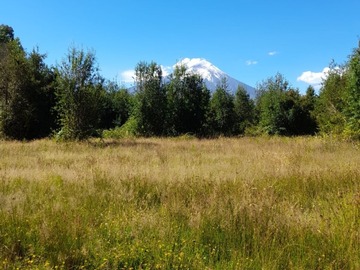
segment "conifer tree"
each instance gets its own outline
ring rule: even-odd
[[[211,98],[210,102],[211,124],[215,134],[220,135],[231,135],[234,133],[235,123],[234,98],[228,91],[228,88],[226,78],[223,78],[220,85],[216,89]]]
[[[249,127],[255,124],[255,106],[254,102],[246,91],[242,86],[238,86],[238,88],[235,94],[234,105],[235,119],[236,117],[235,123],[236,127],[235,128],[235,133],[238,134],[244,134],[245,130]]]
[[[37,138],[49,135],[54,122],[52,117],[51,108],[54,104],[54,97],[53,84],[54,78],[53,74],[44,62],[46,56],[42,54],[37,50],[33,50],[29,55],[24,51],[19,39],[14,37],[13,28],[2,24],[0,27],[0,135],[7,138],[20,140]]]

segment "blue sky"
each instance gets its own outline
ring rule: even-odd
[[[331,1],[317,0],[292,1],[286,0],[223,0],[219,1],[191,0],[174,1],[118,0],[67,0],[57,1],[35,0],[1,0],[0,24],[7,24],[13,27],[16,35],[28,51],[37,46],[41,52],[47,54],[47,64],[54,65],[60,62],[71,45],[94,50],[103,76],[108,79],[116,79],[121,82],[130,79],[126,77],[139,61],[154,61],[166,67],[171,66],[181,59],[197,57],[205,58],[231,76],[253,86],[280,71],[293,86],[304,92],[309,84],[319,82],[323,70],[328,66],[332,59],[339,63],[344,63],[360,39],[360,0]]]

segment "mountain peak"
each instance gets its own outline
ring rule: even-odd
[[[255,89],[252,87],[231,77],[210,62],[203,58],[184,58],[174,65],[174,66],[184,65],[189,72],[199,74],[203,79],[207,87],[211,92],[215,91],[217,87],[221,84],[222,79],[225,78],[227,82],[229,91],[234,94],[239,86],[242,86],[248,93],[251,98],[255,98]]]
[[[177,63],[175,66],[180,65],[184,65],[187,67],[188,71],[193,72],[198,74],[205,80],[210,80],[214,79],[211,77],[214,77],[218,79],[220,79],[226,75],[225,73],[208,61],[206,59],[202,58],[195,58],[189,59],[191,58],[185,58]]]
[[[217,69],[214,65],[205,59],[203,58],[184,58],[175,65],[177,65],[181,64],[190,67],[202,67],[213,68]]]

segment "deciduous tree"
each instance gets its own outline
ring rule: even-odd
[[[160,136],[165,134],[165,124],[167,103],[165,88],[164,90],[162,79],[162,72],[161,67],[154,62],[149,63],[141,62],[136,65],[135,72],[136,92],[134,108],[134,114],[138,127],[138,132],[145,136]]]
[[[346,118],[345,134],[355,138],[360,139],[360,40],[358,48],[354,49],[352,54],[349,60],[347,70],[347,85],[345,99],[345,106],[344,111]]]
[[[201,77],[196,74],[192,74],[187,71],[185,66],[176,66],[174,72],[170,77],[171,78],[170,82],[167,86],[167,91],[169,110],[168,118],[167,122],[168,126],[168,130],[171,135],[177,135],[189,133],[200,136],[206,135],[208,131],[208,116],[209,110],[210,92],[205,86]]]
[[[222,79],[220,86],[218,85],[210,100],[210,106],[211,124],[212,128],[217,135],[226,135],[228,136],[233,134],[235,130],[235,120],[234,101],[234,97],[229,93],[226,78]]]
[[[56,109],[59,115],[59,124],[61,129],[59,133],[60,137],[67,140],[84,139],[92,135],[98,127],[100,119],[100,102],[103,85],[103,79],[99,74],[94,52],[89,52],[72,47],[61,63],[57,68],[57,85],[56,87],[57,101]]]
[[[345,128],[346,120],[344,113],[345,103],[345,97],[346,93],[347,83],[348,82],[344,66],[340,66],[332,63],[328,72],[327,77],[323,82],[321,89],[320,88],[319,98],[316,104],[316,108],[315,109],[317,122],[319,126],[320,132],[327,134],[342,134]]]

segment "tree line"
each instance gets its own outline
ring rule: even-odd
[[[80,140],[95,136],[118,137],[131,135],[146,136],[174,136],[190,134],[200,137],[249,135],[259,135],[264,134],[294,136],[299,135],[332,134],[360,139],[360,46],[354,50],[345,64],[341,65],[331,64],[329,73],[318,94],[311,85],[304,94],[300,94],[299,90],[292,87],[280,72],[258,84],[256,99],[251,99],[245,89],[239,86],[235,94],[230,93],[225,79],[218,85],[216,90],[211,94],[198,74],[189,73],[185,66],[177,66],[168,79],[164,80],[161,68],[157,63],[139,62],[135,68],[135,91],[130,91],[114,82],[105,79],[100,75],[94,52],[71,47],[61,62],[52,68],[45,64],[46,55],[40,53],[38,48],[26,52],[10,26],[0,24],[0,138],[26,140],[53,136],[63,140]]]

